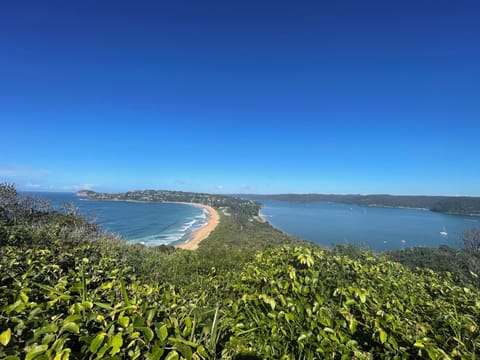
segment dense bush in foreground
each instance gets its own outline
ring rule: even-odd
[[[360,359],[421,357],[434,359],[455,358],[473,358],[480,347],[480,294],[477,289],[455,286],[450,279],[441,277],[430,271],[417,275],[398,264],[372,257],[361,260],[353,260],[324,250],[301,247],[288,247],[262,252],[239,273],[217,273],[213,268],[203,281],[184,288],[165,284],[143,284],[129,268],[118,268],[114,259],[105,257],[92,261],[88,258],[89,246],[83,246],[62,255],[69,265],[57,265],[58,255],[47,249],[21,249],[14,247],[1,247],[0,324],[0,357],[12,359],[69,359],[105,358],[192,359],[239,358],[248,354],[267,359],[356,358]]]
[[[254,262],[247,265],[242,273],[241,278],[230,286],[229,316],[233,317],[233,334],[228,345],[234,345],[239,349],[250,349],[264,358],[281,359],[340,358],[344,359],[401,358],[421,357],[434,359],[457,358],[474,358],[480,351],[480,294],[477,289],[457,286],[447,277],[440,276],[432,271],[415,274],[396,263],[370,256],[358,261],[325,250],[297,247],[278,249],[258,254]]]
[[[428,268],[440,273],[450,273],[457,284],[472,285],[477,288],[480,288],[480,252],[472,252],[465,249],[456,249],[444,246],[438,248],[418,247],[393,250],[386,253],[389,258],[406,266],[413,271]]]

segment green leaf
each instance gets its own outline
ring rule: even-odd
[[[0,342],[3,346],[7,346],[11,339],[11,330],[9,327],[7,330],[3,331],[0,335]]]
[[[114,355],[119,352],[121,347],[122,347],[123,343],[122,333],[120,332],[113,337],[111,342],[112,350],[110,351],[110,355]]]
[[[56,335],[51,333],[49,333],[45,335],[42,340],[42,344],[47,344],[51,343],[56,340]]]
[[[423,348],[425,347],[423,343],[421,342],[417,342],[419,341],[415,342],[414,346],[419,348]]]
[[[59,337],[50,347],[50,351],[58,353],[59,352],[61,352],[66,341],[66,337]]]
[[[22,290],[20,293],[20,296],[22,300],[25,304],[27,304],[29,300],[29,298]]]
[[[139,327],[138,329],[142,331],[145,337],[148,341],[152,341],[154,337],[154,332],[148,327]]]
[[[69,332],[77,334],[79,333],[79,328],[78,324],[72,322],[68,322],[63,325],[61,330],[60,333],[67,332]]]
[[[39,329],[36,329],[33,331],[34,335],[33,339],[35,340],[39,338],[41,335],[49,333],[56,333],[58,330],[58,325],[54,323],[50,323],[50,324],[45,325]]]
[[[192,327],[192,322],[189,316],[188,315],[185,319],[185,325],[188,330],[190,330]]]
[[[118,323],[123,327],[127,327],[130,321],[130,318],[126,316],[120,316],[118,319]]]
[[[151,325],[150,324],[152,321],[156,313],[156,310],[154,309],[152,309],[148,311],[146,319],[147,324]]]
[[[105,335],[105,333],[101,332],[103,333],[98,334],[92,341],[89,348],[92,353],[96,353],[99,348],[103,342]]]
[[[354,319],[352,319],[349,324],[349,329],[351,334],[354,334],[357,328],[357,326],[358,322]]]
[[[392,346],[395,350],[398,350],[399,347],[397,342],[393,336],[389,336],[388,341]]]
[[[167,325],[162,325],[159,330],[159,337],[162,342],[163,342],[167,339],[168,335]]]
[[[352,298],[347,298],[346,302],[345,300],[345,305],[350,306],[355,304],[357,302]]]
[[[168,353],[168,354],[165,358],[165,360],[177,360],[179,359],[179,355],[175,350]]]
[[[66,297],[64,298],[69,299],[72,297],[68,295],[63,293],[64,292],[59,291],[54,288],[50,286],[49,286],[34,282],[31,283],[38,287],[39,287],[44,290],[48,291],[55,294],[59,296]]]
[[[113,311],[113,307],[110,305],[105,303],[95,302],[95,305],[103,309],[111,311],[112,309]]]
[[[35,345],[29,350],[25,357],[25,360],[29,360],[33,359],[42,354],[48,349],[48,345]]]
[[[55,356],[54,360],[68,360],[71,352],[71,349],[67,349],[69,348],[62,350],[63,351],[59,353]]]
[[[98,350],[96,359],[101,359],[105,356],[104,355],[108,349],[109,348],[109,344],[108,343],[104,343],[102,347]]]
[[[188,360],[191,360],[193,355],[192,353],[192,349],[188,346],[187,345],[177,344],[176,347],[178,350],[182,355],[182,356]]]
[[[175,345],[182,344],[187,345],[187,346],[195,348],[199,345],[197,343],[180,338],[174,338],[170,337],[168,340],[171,342],[177,344]]]
[[[293,321],[295,318],[295,314],[290,312],[286,314],[285,313],[285,318],[287,322]]]
[[[154,346],[153,347],[152,352],[146,355],[146,359],[149,360],[158,360],[160,359],[164,352],[164,348],[162,346],[161,348],[156,345]]]
[[[271,306],[272,310],[275,310],[276,303],[274,299],[265,294],[261,294],[260,297],[264,302]]]
[[[83,318],[79,315],[77,314],[73,314],[68,316],[67,316],[64,321],[65,323],[68,322],[74,322],[78,320],[80,320]]]
[[[196,353],[206,358],[207,356],[208,358],[208,355],[206,349],[203,347],[205,346],[199,345],[196,350]]]
[[[383,345],[386,342],[387,338],[388,337],[386,332],[382,329],[379,330],[380,336],[380,340]]]
[[[92,309],[93,307],[93,303],[89,301],[83,301],[82,304],[85,308]]]

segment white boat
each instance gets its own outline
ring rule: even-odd
[[[444,226],[442,231],[440,231],[440,235],[443,236],[447,236],[448,234],[445,228],[445,226]]]

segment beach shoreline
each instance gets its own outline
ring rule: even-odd
[[[208,219],[207,224],[198,229],[194,231],[190,238],[185,242],[175,246],[178,248],[186,250],[194,250],[198,249],[200,242],[206,239],[219,223],[220,217],[217,211],[213,207],[206,205],[197,203],[179,202],[175,203],[190,205],[200,207],[204,209],[208,212]]]

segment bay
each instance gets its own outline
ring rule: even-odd
[[[320,202],[305,203],[271,200],[260,200],[263,205],[261,212],[272,225],[285,232],[327,247],[337,244],[353,243],[378,251],[382,251],[417,246],[438,247],[442,245],[458,248],[462,246],[461,239],[462,233],[469,228],[480,226],[480,221],[478,217],[450,215],[438,213],[417,209],[368,207],[345,204]]]
[[[103,230],[117,234],[127,242],[140,243],[151,246],[183,243],[191,237],[194,231],[205,225],[208,219],[206,211],[202,208],[186,204],[170,203],[138,202],[109,201],[91,200],[77,197],[74,193],[53,193],[43,192],[41,193],[25,193],[31,196],[49,201],[53,209],[63,209],[66,204],[72,204],[79,209],[80,213],[84,216],[100,225]]]

